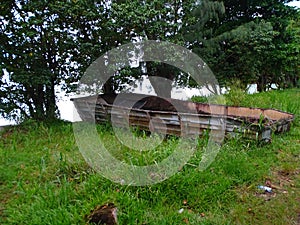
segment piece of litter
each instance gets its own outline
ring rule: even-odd
[[[178,213],[181,214],[184,210],[182,207],[179,211],[178,209]]]
[[[125,180],[123,179],[121,179],[120,182],[121,185],[124,185],[125,184]]]
[[[272,192],[272,188],[265,186],[259,185],[258,188],[267,192],[270,193]]]

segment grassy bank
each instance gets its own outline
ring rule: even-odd
[[[118,218],[120,224],[250,224],[300,224],[300,89],[276,91],[252,95],[247,95],[242,98],[240,104],[245,106],[275,108],[293,113],[297,116],[290,130],[287,134],[273,136],[271,144],[263,145],[256,142],[238,138],[227,140],[223,145],[214,162],[202,172],[192,165],[197,164],[197,153],[181,171],[164,182],[155,185],[142,187],[123,186],[112,182],[93,171],[86,163],[82,157],[75,142],[71,123],[59,122],[50,125],[38,123],[29,122],[2,132],[0,138],[0,224],[85,224],[85,217],[95,206],[110,202],[114,202],[118,208]],[[110,127],[98,126],[98,134],[110,144],[112,154],[125,160],[131,159],[135,164],[144,163],[168,155],[176,143],[176,139],[167,139],[159,149],[144,158],[113,142],[114,136]],[[258,190],[257,186],[265,183],[274,185],[273,193],[268,194]],[[199,150],[202,144],[201,139],[199,143]]]

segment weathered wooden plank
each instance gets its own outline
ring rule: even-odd
[[[235,107],[220,105],[213,105],[197,103],[172,99],[162,99],[155,96],[151,96],[135,94],[129,99],[124,98],[120,100],[118,105],[113,105],[116,96],[112,95],[102,95],[72,99],[82,120],[87,121],[94,121],[101,123],[112,120],[116,126],[124,127],[131,126],[150,131],[181,136],[189,136],[202,135],[205,130],[218,131],[224,130],[227,135],[234,135],[239,134],[251,138],[263,140],[270,140],[272,129],[277,133],[287,132],[290,128],[291,121],[295,118],[292,114],[272,109],[249,108],[243,107]],[[128,105],[133,106],[132,108],[125,107]],[[172,104],[177,106],[176,108]]]

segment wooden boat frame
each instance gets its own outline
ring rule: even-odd
[[[71,99],[73,102],[82,120],[92,122],[101,123],[108,122],[112,120],[114,125],[120,127],[137,127],[142,130],[185,137],[201,136],[207,131],[213,131],[213,135],[217,136],[215,140],[223,140],[224,134],[228,136],[242,135],[248,138],[270,142],[272,136],[272,132],[277,133],[288,132],[295,115],[289,113],[273,109],[268,109],[228,106],[213,104],[197,103],[167,98],[161,98],[156,96],[137,94],[124,94],[120,95],[108,94],[101,95],[96,95]]]

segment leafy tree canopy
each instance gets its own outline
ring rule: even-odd
[[[213,70],[221,85],[226,86],[227,82],[233,79],[240,79],[245,86],[250,83],[257,83],[260,91],[266,89],[270,84],[275,83],[281,88],[284,83],[288,82],[295,86],[298,78],[296,70],[300,70],[296,65],[299,60],[299,54],[295,51],[291,52],[291,45],[294,49],[297,45],[293,29],[290,23],[296,19],[299,12],[295,9],[286,5],[289,1],[283,0],[259,1],[253,0],[249,1],[241,0],[236,1],[228,0],[224,0],[224,13],[213,19],[204,28],[195,24],[188,27],[185,37],[189,44],[191,42],[190,48],[205,59]],[[201,18],[201,7],[195,10],[198,17]],[[287,58],[292,61],[286,62]],[[287,71],[293,71],[294,75],[289,72]],[[288,56],[292,54],[293,57]]]
[[[62,87],[71,91],[89,65],[97,58],[109,50],[123,44],[143,40],[153,40],[169,41],[190,48],[207,62],[223,86],[234,78],[240,80],[244,85],[254,82],[258,84],[260,90],[265,90],[270,83],[277,83],[280,87],[295,86],[299,81],[299,11],[286,5],[290,0],[227,0],[221,1],[201,0],[172,1],[162,0],[143,1],[137,0],[100,1],[82,0],[53,1],[37,0],[1,0],[0,5],[0,48],[1,52],[0,107],[0,113],[5,116],[28,118],[30,117],[38,120],[53,119],[59,115],[56,105],[55,87]],[[171,66],[159,63],[147,63],[137,68],[124,68],[116,73],[114,77],[103,85],[103,91],[108,92],[120,91],[124,85],[144,74],[168,78],[171,82],[165,82],[162,95],[169,96],[171,89],[172,81],[185,85],[195,86],[196,84],[188,75]],[[152,84],[157,93],[163,89]]]

